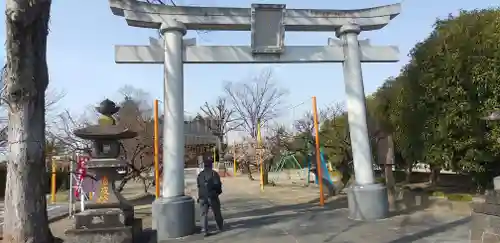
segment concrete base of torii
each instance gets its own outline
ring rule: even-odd
[[[389,214],[389,206],[388,201],[387,190],[385,186],[381,184],[370,184],[368,185],[354,185],[347,189],[347,194],[348,198],[349,218],[354,220],[369,221],[387,218]]]
[[[195,219],[195,201],[191,196],[183,196],[164,198],[159,198],[154,201],[152,205],[153,227],[157,233],[157,242],[161,242],[194,234],[196,230]]]

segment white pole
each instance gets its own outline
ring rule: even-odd
[[[197,176],[203,169],[203,156],[199,155],[198,157],[197,155],[197,160],[198,164],[197,169]]]
[[[162,188],[162,197],[168,198],[180,196],[184,195],[184,147],[185,143],[184,128],[184,99],[183,76],[183,58],[182,54],[183,48],[183,37],[186,33],[186,27],[180,22],[173,20],[168,20],[160,27],[160,31],[164,39],[164,53],[165,57],[164,64],[164,114],[165,112],[163,135],[163,181],[169,183],[163,183]]]
[[[360,31],[360,27],[355,24],[346,24],[339,29],[337,34],[343,41],[343,48],[345,57],[345,61],[343,62],[344,78],[347,100],[348,119],[350,136],[352,147],[352,154],[354,166],[356,185],[366,185],[373,184],[374,180],[372,160],[371,150],[369,142],[366,113],[366,98],[364,92],[364,88],[361,69],[360,54],[360,50],[358,38]]]
[[[80,190],[80,210],[82,213],[85,209],[84,205],[85,201],[85,197],[83,189],[83,187],[81,187]]]
[[[86,165],[84,163],[80,163],[79,170],[79,175],[77,178],[79,179],[78,186],[77,190],[79,190],[80,200],[80,212],[83,212],[85,209],[84,205],[85,201],[85,197],[83,188],[83,184],[85,179],[86,178],[82,177],[82,171],[86,169],[82,167]],[[77,161],[78,160],[81,158],[77,157]]]
[[[69,170],[70,170],[69,177],[70,188],[69,193],[69,200],[68,204],[69,210],[69,216],[71,217],[73,214],[73,195],[74,191],[73,184],[73,172],[74,168],[73,163],[74,165],[73,157],[70,161]]]

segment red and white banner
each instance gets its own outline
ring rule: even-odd
[[[80,197],[80,192],[83,188],[86,175],[87,171],[86,163],[90,160],[90,156],[80,155],[78,156],[77,157],[77,164],[76,162],[77,167],[75,171],[76,174],[75,179],[76,179],[74,189],[75,197],[78,198]]]

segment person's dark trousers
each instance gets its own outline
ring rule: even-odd
[[[211,209],[213,213],[218,229],[221,230],[223,229],[223,218],[221,212],[221,206],[219,198],[211,198],[207,200],[206,199],[202,200],[200,200],[201,218],[202,229],[206,234],[208,231],[208,213],[209,209]]]

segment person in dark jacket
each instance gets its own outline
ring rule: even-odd
[[[213,213],[217,226],[218,230],[222,232],[223,226],[223,218],[221,212],[221,205],[220,201],[219,196],[222,192],[222,185],[220,177],[218,173],[212,169],[213,161],[213,156],[209,156],[204,159],[204,169],[199,173],[197,178],[198,196],[198,202],[200,206],[201,212],[201,217],[202,231],[206,236],[209,235],[208,226],[208,219],[207,215],[210,208]]]

